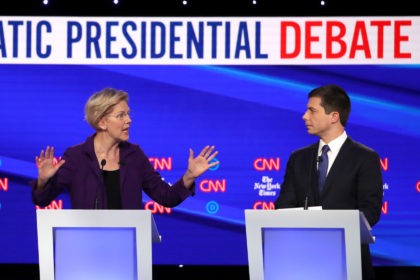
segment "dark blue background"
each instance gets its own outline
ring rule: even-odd
[[[281,183],[288,156],[295,149],[316,141],[315,137],[308,135],[301,118],[306,108],[307,94],[312,88],[328,83],[337,83],[347,90],[352,100],[352,113],[346,130],[351,137],[377,150],[382,159],[388,158],[390,168],[383,172],[385,182],[384,201],[388,202],[389,211],[372,230],[377,240],[371,248],[376,266],[420,266],[420,234],[419,193],[415,186],[420,180],[418,161],[420,154],[419,140],[420,136],[420,65],[384,66],[179,66],[126,66],[0,65],[0,128],[0,179],[9,178],[9,191],[0,191],[0,263],[38,263],[35,208],[31,201],[29,181],[36,177],[35,156],[47,145],[54,145],[58,156],[69,146],[82,142],[93,131],[84,120],[83,107],[88,97],[94,92],[108,86],[126,90],[130,95],[130,106],[134,118],[129,140],[138,143],[149,157],[173,158],[173,170],[161,172],[167,181],[174,182],[181,176],[186,168],[189,148],[197,152],[205,145],[214,143],[219,151],[220,168],[204,174],[200,179],[226,180],[226,192],[205,193],[197,189],[197,194],[173,210],[171,215],[155,214],[155,221],[163,238],[162,243],[153,245],[153,264],[202,264],[243,265],[247,262],[244,210],[251,209],[256,201],[272,202],[276,197],[260,197],[253,187],[264,176],[272,177],[275,183]],[[253,168],[253,160],[260,157],[281,159],[281,171],[258,171]],[[205,205],[211,201],[216,202],[220,207],[217,213],[207,213]],[[64,194],[65,205],[69,206],[67,198]]]

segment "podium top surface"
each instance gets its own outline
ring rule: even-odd
[[[64,209],[60,210],[42,209],[37,209],[36,212],[38,227],[50,228],[57,227],[125,227],[146,228],[150,228],[152,235],[152,242],[161,242],[161,237],[156,226],[151,210],[135,210],[87,209]]]
[[[293,228],[344,228],[350,230],[355,230],[360,233],[361,243],[374,243],[374,238],[371,233],[371,228],[363,213],[358,210],[351,209],[347,210],[303,210],[303,208],[284,208],[286,209],[268,210],[260,210],[246,209],[245,214],[246,228],[255,227],[266,228],[270,227]]]

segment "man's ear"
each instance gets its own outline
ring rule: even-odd
[[[340,117],[339,112],[334,111],[334,112],[331,113],[331,119],[332,123],[335,123],[340,122]]]

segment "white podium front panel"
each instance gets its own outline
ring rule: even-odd
[[[37,226],[40,276],[40,280],[93,279],[105,280],[109,279],[146,280],[152,280],[152,242],[160,242],[160,237],[157,230],[151,211],[146,210],[52,210],[38,209],[37,213]]]
[[[360,217],[359,210],[309,210],[281,209],[279,210],[245,210],[245,217],[250,280],[275,280],[305,279],[361,280],[361,240]],[[312,276],[305,275],[306,271],[312,271]]]

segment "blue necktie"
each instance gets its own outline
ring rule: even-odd
[[[318,160],[318,189],[319,193],[321,193],[323,189],[325,181],[327,175],[328,165],[328,157],[327,153],[330,149],[328,145],[324,145],[322,148],[322,153]]]

